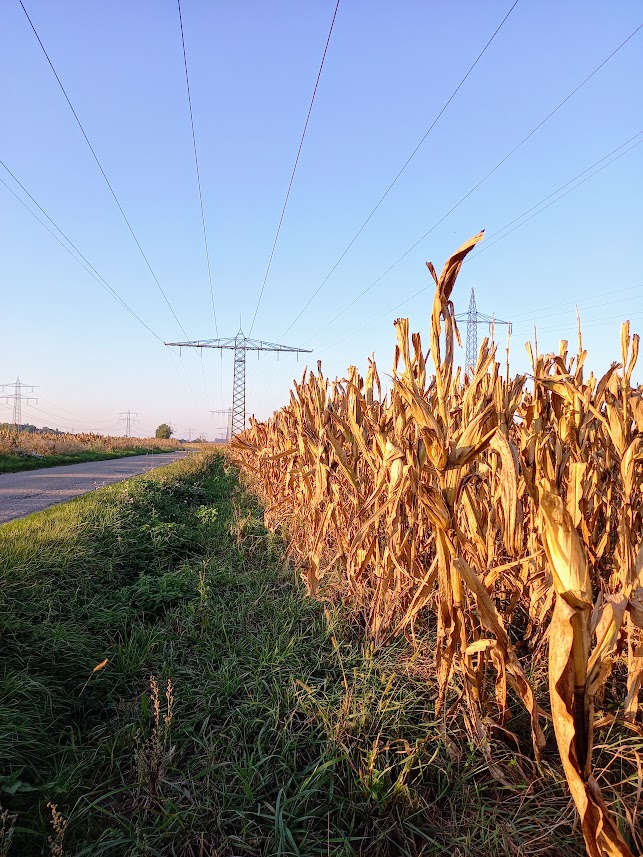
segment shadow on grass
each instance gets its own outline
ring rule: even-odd
[[[341,606],[327,608],[307,598],[284,564],[282,542],[263,528],[261,511],[219,453],[180,463],[2,528],[0,547],[2,669],[0,715],[0,801],[15,816],[10,856],[46,853],[48,836],[57,845],[49,803],[55,804],[66,826],[58,835],[63,854],[76,855],[374,855],[580,855],[585,852],[573,828],[574,812],[556,771],[545,764],[525,777],[525,761],[500,740],[493,753],[506,782],[493,779],[481,754],[468,745],[462,724],[433,717],[433,681],[403,640],[376,654],[364,650]]]

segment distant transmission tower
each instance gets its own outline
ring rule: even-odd
[[[119,417],[119,423],[125,423],[126,427],[126,437],[131,437],[131,422],[138,423],[138,419],[132,419],[133,417],[137,417],[138,413],[131,412],[129,409],[125,412],[120,412]]]
[[[26,396],[22,394],[23,388],[33,391],[35,385],[29,385],[21,383],[18,377],[16,382],[8,384],[1,385],[3,392],[5,388],[13,388],[13,393],[1,396],[7,403],[13,399],[13,421],[16,432],[19,433],[22,422],[22,418],[21,409],[23,400],[27,405],[31,402],[38,403],[38,398]]]
[[[477,333],[477,326],[480,324],[488,325],[489,329],[496,325],[507,325],[511,334],[511,322],[504,321],[493,316],[490,316],[477,310],[475,295],[474,289],[472,287],[468,312],[459,314],[455,316],[456,321],[461,322],[467,321],[465,372],[475,368],[478,356]]]
[[[229,418],[227,420],[226,433],[226,442],[229,442],[232,434],[232,408],[228,408],[226,409],[209,411],[213,414],[225,415]]]
[[[169,342],[164,344],[170,346],[204,348],[210,348],[234,351],[233,388],[232,415],[232,434],[237,435],[245,429],[246,415],[245,389],[246,369],[246,351],[266,351],[300,353],[308,353],[312,350],[286,346],[280,344],[248,339],[240,329],[235,338],[223,338],[211,340],[202,340],[183,342]]]

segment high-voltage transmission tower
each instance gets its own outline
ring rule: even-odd
[[[488,326],[490,331],[494,325],[506,325],[511,333],[511,322],[504,321],[493,316],[490,316],[477,310],[474,290],[472,287],[468,312],[459,314],[455,316],[456,321],[461,322],[467,322],[466,345],[465,372],[475,368],[478,356],[477,335],[477,329],[478,325],[483,324]]]
[[[119,423],[125,423],[126,427],[126,436],[127,438],[131,437],[131,422],[138,423],[138,419],[132,419],[133,417],[137,417],[139,414],[132,412],[129,409],[125,412],[120,412],[119,417]]]
[[[223,415],[227,416],[226,435],[226,443],[230,441],[232,433],[232,408],[226,408],[228,409],[213,410],[209,412],[215,415]]]
[[[34,385],[29,385],[21,383],[19,378],[13,383],[0,385],[4,394],[5,387],[9,388],[13,388],[13,393],[0,396],[8,403],[11,400],[13,400],[13,421],[16,432],[19,433],[22,420],[21,409],[23,400],[26,404],[37,403],[38,398],[26,396],[22,394],[22,390],[28,388],[31,393],[34,389]]]
[[[232,434],[237,435],[245,429],[246,415],[245,389],[246,371],[246,352],[251,351],[265,351],[299,353],[309,353],[312,349],[305,349],[246,338],[241,329],[234,338],[222,338],[211,340],[202,340],[183,342],[169,342],[164,344],[169,346],[203,348],[209,348],[234,351],[232,418]]]

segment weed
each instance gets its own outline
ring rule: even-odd
[[[58,810],[56,804],[49,802],[47,805],[51,812],[51,825],[53,829],[53,834],[48,837],[48,841],[50,849],[51,857],[64,857],[64,840],[67,823],[62,814]]]
[[[435,682],[404,637],[374,651],[352,624],[351,604],[323,605],[307,597],[284,563],[285,544],[262,525],[263,511],[256,499],[239,488],[236,471],[221,455],[184,462],[0,528],[0,578],[3,661],[0,676],[0,789],[14,823],[11,857],[45,854],[51,830],[47,802],[65,808],[64,849],[75,857],[123,857],[131,855],[246,857],[357,857],[418,857],[423,854],[506,855],[580,857],[572,810],[558,769],[543,762],[528,788],[516,764],[516,750],[493,738],[494,757],[507,785],[493,779],[484,759],[468,743],[463,719],[434,715]],[[182,542],[152,540],[147,527],[154,513],[156,522],[177,524]],[[635,797],[636,775],[624,750],[623,769]],[[217,509],[216,516],[197,512],[202,507]]]
[[[168,767],[176,749],[170,745],[170,730],[172,725],[174,700],[172,680],[167,680],[165,695],[165,712],[161,714],[161,704],[158,680],[153,675],[149,678],[152,725],[152,733],[147,739],[143,739],[139,733],[136,737],[136,751],[135,755],[139,789],[144,797],[144,804],[149,806],[149,802],[160,799],[162,787]],[[149,709],[148,697],[143,696],[144,710]]]
[[[17,819],[17,814],[11,813],[7,810],[3,810],[0,805],[0,857],[7,857],[15,828],[15,823]]]

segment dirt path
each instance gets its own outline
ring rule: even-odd
[[[186,456],[185,451],[175,453],[153,454],[69,465],[16,473],[0,474],[0,523],[19,518],[105,486],[143,473],[155,467],[165,466]]]

